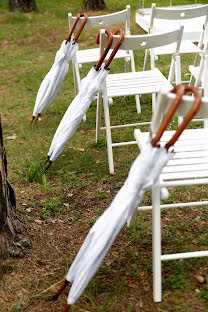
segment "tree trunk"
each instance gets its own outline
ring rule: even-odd
[[[104,0],[83,0],[83,10],[87,11],[91,10],[95,10],[94,11],[106,9],[106,4],[105,6]]]
[[[36,5],[35,0],[9,0],[9,7],[10,11],[16,11],[27,12],[37,10],[37,6]]]
[[[1,124],[1,119],[0,121],[0,258],[1,260],[9,257],[10,256],[22,256],[24,253],[24,249],[31,246],[31,243],[29,239],[25,237],[26,232],[25,228],[22,223],[17,216],[15,211],[16,209],[16,202],[14,190],[12,188],[7,179],[7,164],[6,153],[3,146],[3,138]],[[0,260],[0,264],[3,262]]]

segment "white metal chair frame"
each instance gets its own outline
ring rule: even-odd
[[[167,45],[165,44],[176,42],[175,52],[173,56],[175,59],[175,73],[178,85],[181,81],[180,57],[178,53],[180,46],[181,39],[183,31],[183,25],[177,30],[166,33],[148,35],[126,36],[120,48],[120,49],[141,50],[150,49],[151,63],[151,70],[147,71],[133,72],[114,74],[110,74],[107,76],[106,83],[101,91],[98,95],[97,102],[96,135],[96,141],[99,139],[101,130],[106,130],[107,148],[110,173],[114,173],[113,152],[112,148],[118,146],[127,145],[136,143],[136,141],[113,143],[111,135],[111,129],[113,129],[151,124],[150,122],[136,123],[132,124],[118,125],[110,126],[110,117],[108,101],[109,98],[139,94],[152,94],[152,109],[155,110],[156,98],[156,94],[162,86],[167,86],[165,87],[171,90],[172,86],[161,72],[155,67],[154,56],[154,48],[160,46]],[[101,37],[100,44],[101,51],[103,51],[107,41],[107,37],[102,29],[100,37]],[[102,100],[103,100],[105,123],[105,127],[101,127],[101,110]],[[115,47],[119,36],[114,36],[112,47]]]
[[[109,14],[89,17],[84,29],[95,28],[99,29],[118,24],[125,23],[125,34],[130,36],[130,5],[127,5],[125,9],[121,11]],[[95,49],[78,50],[76,57],[72,60],[73,66],[73,73],[75,90],[75,94],[77,94],[79,90],[80,82],[81,81],[79,68],[85,63],[91,63],[91,62],[95,63],[99,60],[100,56],[100,48],[93,48]],[[129,68],[129,61],[130,63],[132,72],[135,72],[135,63],[134,58],[133,51],[129,50],[121,50],[116,54],[115,58],[119,59],[120,58],[125,58],[125,72],[127,72]],[[69,26],[70,30],[72,26],[76,18],[77,17],[73,17],[71,13],[68,13]],[[139,113],[141,112],[140,105],[139,96],[136,96],[136,100],[137,112]],[[81,18],[77,25],[78,28],[83,21],[83,18]],[[106,60],[108,58],[112,51],[110,48],[108,55],[107,53]]]
[[[155,302],[161,302],[162,298],[162,261],[208,256],[208,251],[199,251],[182,253],[168,254],[163,255],[161,245],[161,209],[182,207],[199,206],[208,205],[208,200],[195,202],[191,202],[167,204],[160,204],[164,194],[162,191],[168,187],[173,187],[195,185],[208,185],[208,128],[201,129],[190,129],[184,130],[181,136],[175,144],[174,149],[175,154],[172,160],[170,160],[163,170],[156,185],[152,189],[152,205],[148,206],[138,207],[138,211],[152,210],[152,233],[153,267],[153,297]],[[157,99],[158,109],[153,115],[151,127],[153,135],[159,126],[161,121],[162,116],[166,113],[173,100],[175,95],[163,91],[159,94]],[[183,96],[182,102],[174,116],[185,116],[192,105],[193,97],[189,96]],[[135,135],[140,150],[144,149],[150,137],[150,133],[142,132],[136,128]],[[196,116],[198,118],[208,118],[208,98],[203,97],[201,107]],[[165,144],[170,138],[175,131],[165,131],[160,144]],[[128,220],[128,226],[132,226],[137,210],[135,214]],[[166,191],[166,199],[168,193]]]
[[[181,54],[189,54],[191,53],[196,55],[194,63],[196,67],[199,57],[199,55],[202,51],[204,36],[204,31],[205,27],[208,23],[208,5],[200,5],[199,7],[187,8],[162,8],[156,7],[156,3],[152,3],[150,21],[149,34],[154,33],[154,19],[165,20],[169,21],[174,20],[179,23],[183,23],[183,20],[193,19],[197,18],[204,17],[205,19],[202,31],[199,39],[198,46],[197,46],[192,42],[188,40],[182,40],[181,45],[179,52]],[[173,50],[173,46],[168,46],[159,48],[154,51],[156,57],[159,55],[171,55]],[[172,84],[174,77],[174,57],[172,63],[171,68],[168,79]],[[146,49],[144,64],[144,69],[146,68],[147,64],[149,51]],[[187,83],[187,80],[182,82]]]
[[[191,74],[191,77],[189,85],[193,85],[199,88],[201,88],[203,96],[208,97],[208,48],[208,25],[204,27],[204,31],[203,42],[204,45],[202,53],[200,53],[200,62],[198,67],[195,59],[194,64],[189,66],[189,70]],[[208,127],[208,119],[206,118],[202,120],[195,119],[192,121],[203,121],[204,125],[204,127]]]
[[[203,52],[200,54],[201,58],[199,66],[196,66],[195,62],[194,64],[189,66],[189,69],[191,73],[191,78],[190,85],[193,84],[194,78],[195,80],[194,86],[198,87],[202,86],[201,87],[203,91],[203,95],[207,97],[208,95],[208,50],[208,25],[207,25],[204,30],[204,45]]]

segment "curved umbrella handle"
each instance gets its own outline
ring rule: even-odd
[[[171,93],[176,93],[176,97],[173,102],[163,120],[156,134],[156,135],[151,142],[152,146],[155,147],[159,147],[158,141],[159,141],[174,113],[180,104],[181,101],[183,96],[189,92],[193,93],[195,98],[192,106],[190,110],[176,131],[171,139],[166,143],[165,147],[167,150],[174,144],[192,119],[199,109],[201,104],[201,95],[199,89],[193,86],[184,87],[183,85],[177,85],[172,91],[171,89]]]
[[[95,69],[98,70],[99,70],[99,69],[107,54],[113,42],[113,37],[111,32],[107,29],[105,29],[105,32],[108,36],[108,41],[107,45],[104,50],[98,62],[95,66]],[[99,44],[100,32],[97,36],[96,41],[97,44]]]
[[[84,17],[84,20],[79,29],[75,37],[74,41],[77,42],[78,39],[87,21],[88,17],[86,13],[82,13],[81,15],[80,13],[80,17]]]
[[[125,38],[125,34],[123,29],[119,29],[113,34],[116,35],[120,33],[120,37],[110,56],[107,62],[106,63],[104,68],[107,69],[112,61],[119,48],[123,42],[124,38]]]
[[[71,38],[73,31],[74,31],[77,24],[80,18],[81,14],[79,13],[77,13],[76,18],[73,24],[70,32],[67,38],[66,39],[67,42],[71,40]]]

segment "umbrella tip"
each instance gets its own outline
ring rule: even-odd
[[[45,172],[43,173],[47,173],[48,169],[49,169],[53,162],[50,160],[45,169]],[[48,158],[47,162],[49,160]]]
[[[31,126],[35,118],[35,116],[32,116],[32,118],[30,122]]]
[[[50,156],[48,154],[47,157],[45,161],[45,164],[47,164],[50,159]]]
[[[52,296],[52,300],[56,301],[57,300],[59,296],[56,294]]]
[[[71,306],[68,304],[65,306],[64,312],[70,311],[69,310]]]
[[[36,123],[41,115],[39,112],[35,119],[35,121]]]
[[[53,294],[53,298],[52,296],[53,300],[57,300],[59,296],[65,288],[69,283],[69,281],[65,280],[63,284],[62,284],[54,296]]]

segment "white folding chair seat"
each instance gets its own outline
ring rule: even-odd
[[[177,8],[158,8],[155,3],[152,3],[150,22],[149,33],[153,33],[157,30],[154,27],[155,21],[162,20],[167,22],[167,29],[169,28],[169,24],[173,21],[183,24],[183,21],[190,21],[190,23],[196,23],[197,18],[204,18],[204,24],[201,33],[200,38],[198,38],[198,47],[192,41],[185,38],[185,28],[184,31],[184,38],[182,38],[181,46],[179,51],[180,55],[185,54],[195,54],[196,56],[195,63],[197,63],[199,53],[201,53],[202,49],[204,33],[204,28],[206,24],[207,26],[208,20],[208,5],[201,5],[196,7],[184,8],[185,7]],[[174,45],[169,45],[156,48],[154,52],[155,56],[156,57],[160,55],[171,55],[174,51]],[[145,56],[144,69],[145,69],[147,65],[148,55],[148,49]],[[170,74],[169,80],[172,84],[174,76]],[[182,82],[187,82],[186,80]],[[174,63],[171,64],[174,65]]]
[[[89,17],[85,26],[85,29],[95,28],[99,29],[103,28],[122,23],[125,23],[125,34],[130,35],[130,5],[127,5],[125,10],[109,14]],[[99,48],[90,49],[78,50],[76,56],[72,61],[73,65],[73,72],[74,80],[75,94],[77,94],[79,90],[81,78],[80,71],[82,64],[93,63],[95,64],[99,59],[101,54]],[[125,50],[121,50],[115,55],[115,59],[119,59],[123,58],[125,62],[125,71],[129,71],[129,63],[132,72],[135,72],[135,65],[133,51],[127,49]],[[69,28],[71,28],[76,17],[73,17],[71,13],[68,14],[69,24]],[[139,96],[137,95],[135,96],[136,102],[137,112],[139,113],[141,112],[140,105]],[[81,18],[77,25],[78,28],[81,25],[83,18]],[[106,57],[106,61],[112,51],[110,50]]]
[[[161,190],[165,188],[182,186],[184,191],[184,186],[195,185],[208,185],[208,128],[190,129],[184,130],[182,134],[173,146],[174,156],[163,169],[158,180],[158,184],[153,187],[152,192],[152,206],[142,206],[138,207],[137,211],[152,210],[152,233],[153,255],[153,295],[155,303],[162,301],[162,261],[177,259],[208,256],[208,251],[197,251],[182,253],[168,254],[162,255],[161,236],[161,209],[170,208],[198,206],[203,206],[208,205],[208,200],[189,202],[165,204],[160,203],[162,199]],[[153,113],[151,128],[153,135],[162,121],[160,120],[167,110],[175,96],[174,94],[169,93],[162,91],[157,98],[157,102],[158,110]],[[181,104],[175,114],[177,116],[185,116],[192,105],[193,100],[193,96],[184,96]],[[135,129],[135,137],[140,150],[143,150],[150,139],[150,132],[141,132],[140,129]],[[208,118],[208,98],[203,97],[201,107],[196,117],[201,118]],[[160,141],[162,145],[169,141],[175,131],[165,131]],[[128,226],[132,226],[136,213],[128,220]]]
[[[110,126],[110,116],[108,103],[110,98],[133,95],[152,94],[152,109],[155,110],[155,98],[161,87],[165,87],[170,90],[172,86],[161,72],[154,66],[154,48],[160,46],[171,43],[177,42],[174,55],[174,69],[176,76],[177,83],[181,82],[180,62],[180,58],[178,55],[183,29],[183,25],[179,29],[171,32],[159,34],[130,36],[126,36],[120,48],[122,51],[128,48],[132,50],[145,50],[145,48],[150,48],[151,52],[151,70],[114,74],[109,74],[106,79],[106,83],[103,88],[102,92],[100,92],[97,101],[96,139],[97,141],[100,136],[100,130],[106,130],[107,146],[109,165],[109,169],[110,173],[114,173],[113,152],[112,148],[118,146],[131,144],[135,144],[135,141],[112,143],[111,129],[123,128],[138,125],[146,125],[150,123],[149,120],[142,123],[127,124]],[[107,39],[104,32],[101,32],[101,43],[100,41],[101,51],[103,51],[106,44]],[[105,127],[101,127],[101,103],[103,99],[105,122]],[[113,46],[115,46],[119,36],[114,36]]]
[[[167,80],[161,72],[156,68],[152,70],[132,73],[125,73],[121,75],[119,74],[110,74],[107,76],[106,83],[107,97],[115,97],[133,95],[138,94],[157,93],[161,86],[163,86],[170,90],[172,86]]]
[[[186,41],[182,41],[181,44],[179,52],[181,54],[188,54],[192,53],[196,54],[197,53],[201,53],[202,51],[199,47],[191,42],[192,41],[184,40]],[[154,51],[155,56],[162,55],[166,55],[173,54],[175,50],[175,44],[171,44],[161,47],[155,48]]]

